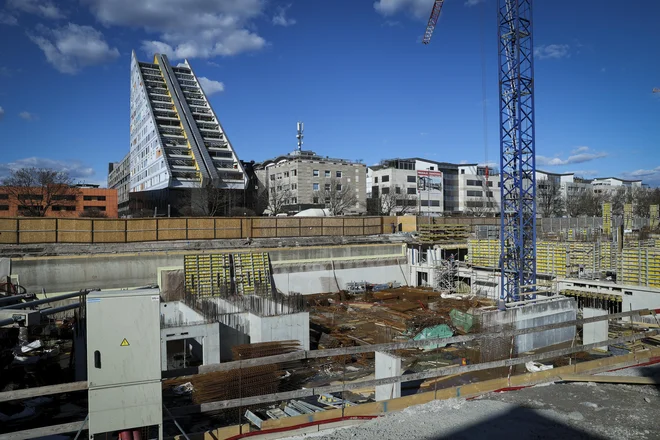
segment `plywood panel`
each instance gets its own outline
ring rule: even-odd
[[[364,229],[362,226],[350,227],[348,226],[344,228],[344,230],[343,235],[348,236],[357,236],[364,235]]]
[[[300,224],[300,218],[277,218],[276,220],[277,228],[298,228]]]
[[[361,218],[355,218],[347,217],[345,218],[344,219],[344,226],[351,227],[362,227],[365,221]]]
[[[157,233],[158,240],[177,240],[186,239],[186,219],[175,219],[169,218],[167,219],[158,219],[158,235]]]
[[[400,216],[396,218],[398,222],[401,226],[401,232],[413,232],[417,231],[417,220],[416,216]]]
[[[275,218],[253,218],[253,228],[275,228],[277,225],[277,219]]]
[[[56,219],[27,219],[21,218],[19,221],[19,243],[55,243],[57,238],[56,233]]]
[[[129,219],[127,222],[127,242],[148,241],[153,241],[157,240],[157,230],[156,219]]]
[[[381,217],[365,217],[364,220],[364,225],[367,226],[376,226],[380,227],[381,223],[382,222]]]
[[[114,243],[125,242],[126,234],[125,232],[127,220],[117,220],[95,219],[93,227],[93,241],[96,243]]]
[[[340,218],[322,218],[322,223],[324,227],[339,227],[343,226],[343,223],[344,219]]]
[[[296,227],[278,227],[276,231],[277,233],[277,237],[295,237],[300,236],[300,228]]]
[[[57,241],[60,243],[92,243],[92,232],[93,220],[89,219],[57,219]]]
[[[277,235],[277,229],[275,228],[253,228],[252,232],[254,238],[263,238],[276,237]]]
[[[188,239],[215,239],[215,220],[212,218],[190,218],[187,220],[188,228]],[[232,221],[240,227],[240,222],[232,219],[227,219],[229,223]]]
[[[321,227],[322,225],[322,218],[314,218],[304,217],[302,218],[301,219],[301,227]]]
[[[310,227],[303,228],[303,231],[301,231],[301,236],[322,236],[323,234],[323,228],[321,227],[314,227],[310,226]]]
[[[231,239],[242,238],[242,219],[234,218],[215,218],[215,238],[222,239]]]
[[[17,231],[18,225],[18,219],[0,219],[0,243],[5,244],[16,244],[18,241],[18,235]]]
[[[392,224],[397,225],[397,217],[393,216],[384,216],[386,217],[382,217],[382,229],[380,233],[383,233],[388,234],[392,233]]]
[[[343,234],[343,228],[341,227],[323,227],[323,231],[322,235],[331,236],[342,236]]]
[[[364,231],[364,235],[377,235],[381,233],[381,226],[379,225],[377,226],[365,226]]]

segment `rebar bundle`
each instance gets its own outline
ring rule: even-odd
[[[249,359],[284,354],[301,350],[300,342],[296,340],[284,341],[266,342],[260,343],[239,345],[232,347],[232,356],[233,360]]]

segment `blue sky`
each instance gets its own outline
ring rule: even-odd
[[[108,162],[120,160],[129,149],[129,67],[131,50],[148,62],[156,49],[176,60],[186,57],[204,84],[213,106],[241,159],[258,161],[294,150],[296,121],[305,121],[305,147],[323,155],[375,163],[384,158],[415,156],[450,162],[496,162],[499,152],[497,66],[496,0],[447,0],[431,45],[423,46],[420,41],[434,0],[0,0],[0,93],[1,177],[13,168],[32,164],[68,170],[76,180],[105,184]],[[660,186],[660,94],[652,94],[653,87],[660,87],[659,28],[660,2],[647,0],[625,2],[609,0],[536,0],[534,14],[537,157],[538,169],[577,173],[586,177],[611,176],[640,179]]]

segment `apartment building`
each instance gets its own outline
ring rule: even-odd
[[[153,196],[154,203],[159,204],[190,197],[173,193],[208,188],[244,191],[247,179],[244,169],[218,118],[188,61],[172,66],[165,55],[155,54],[152,62],[140,62],[133,51],[131,62],[130,91],[130,147],[128,155],[129,177],[128,190],[130,199],[133,193],[148,192],[139,196],[143,205]]]
[[[431,170],[428,166],[417,170],[417,161],[413,159],[392,159],[383,161],[378,165],[370,166],[367,172],[367,191],[370,202],[370,213],[393,215],[409,213],[432,215],[439,215],[444,212],[443,173],[435,168]]]
[[[364,214],[366,210],[366,168],[364,164],[342,159],[331,158],[321,156],[312,151],[297,150],[289,154],[273,158],[254,165],[253,169],[257,178],[257,188],[265,214],[293,213],[312,208],[323,208],[328,206],[331,201],[323,199],[330,194],[339,194],[349,189],[355,197],[356,203],[344,210],[343,214],[348,215]]]
[[[500,212],[501,197],[500,186],[500,175],[497,169],[476,164],[463,164],[458,166],[459,175],[458,190],[459,211],[462,213],[480,216],[487,215],[494,215]]]
[[[130,172],[130,152],[119,162],[109,163],[107,187],[117,191],[118,213],[121,216],[127,215],[129,211]]]
[[[604,194],[612,192],[622,187],[629,188],[643,188],[642,180],[629,180],[613,177],[603,177],[601,178],[595,178],[591,180],[591,184],[595,193],[598,194]]]
[[[42,188],[37,187],[31,188],[22,188],[18,191],[4,187],[0,187],[0,217],[16,217],[34,215],[35,211],[40,211],[46,217],[57,217],[61,218],[72,217],[95,217],[102,216],[110,218],[117,218],[117,191],[113,189],[100,188],[96,185],[73,185],[69,190],[57,192],[60,194],[44,194]],[[52,199],[52,203],[45,200]]]

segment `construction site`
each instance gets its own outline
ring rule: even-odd
[[[494,429],[492,438],[657,438],[660,350],[660,224],[658,204],[650,207],[649,216],[633,216],[634,206],[626,203],[622,215],[614,215],[611,203],[604,203],[601,217],[542,218],[537,211],[533,91],[532,0],[498,0],[499,47],[501,206],[491,217],[376,216],[100,219],[0,218],[0,439],[138,439],[343,438],[481,438]],[[435,0],[422,43],[429,44],[444,1]]]

